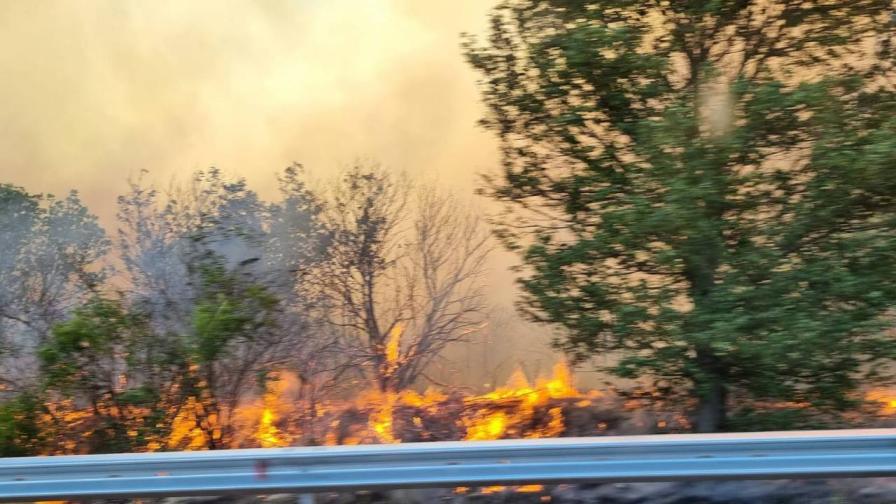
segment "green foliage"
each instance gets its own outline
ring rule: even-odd
[[[893,342],[884,333],[887,312],[896,302],[896,100],[887,43],[862,56],[869,65],[856,66],[862,39],[889,37],[889,12],[888,1],[786,3],[775,13],[754,2],[671,2],[516,0],[501,3],[494,11],[488,43],[466,42],[468,61],[484,74],[483,94],[490,113],[483,123],[501,136],[504,162],[501,176],[489,179],[489,194],[506,204],[512,216],[500,219],[500,236],[510,249],[520,251],[524,264],[522,308],[533,320],[558,324],[566,331],[556,345],[581,360],[600,352],[619,356],[616,374],[688,385],[702,401],[697,421],[701,430],[717,430],[724,422],[726,393],[734,388],[759,398],[806,401],[819,408],[845,408],[862,375],[876,360],[893,358]]]
[[[213,449],[225,446],[231,433],[232,414],[252,377],[270,371],[269,361],[258,358],[270,350],[267,343],[275,332],[280,300],[264,286],[226,267],[222,258],[211,253],[199,261],[198,268],[201,285],[198,298],[192,313],[192,327],[186,338],[186,358],[190,365],[184,374],[182,386],[183,398],[192,397],[199,405],[196,421],[205,434],[208,448]]]
[[[175,337],[161,337],[153,331],[144,314],[131,311],[121,301],[97,297],[74,311],[69,319],[54,326],[50,339],[39,351],[45,390],[52,401],[67,400],[77,408],[89,408],[89,419],[80,423],[76,451],[96,453],[140,450],[167,438],[179,408],[189,400],[198,402],[197,420],[208,432],[210,449],[220,446],[226,439],[225,415],[233,409],[239,397],[230,391],[231,375],[254,370],[229,368],[236,352],[251,351],[253,343],[264,344],[264,337],[272,326],[279,300],[264,288],[226,270],[220,262],[206,257],[199,265],[201,284],[190,331]],[[61,418],[63,426],[71,421]],[[70,439],[70,432],[61,439]]]
[[[36,396],[26,393],[0,404],[0,457],[12,457],[34,455],[38,455],[43,439],[43,435],[37,418],[42,412],[42,405]]]
[[[820,430],[837,428],[839,426],[829,421],[820,417],[812,411],[801,408],[780,409],[766,410],[754,408],[750,408],[733,413],[727,422],[726,428],[732,431],[745,432],[777,431],[797,429],[802,430]]]
[[[93,380],[105,380],[109,378],[100,375],[100,362],[114,357],[117,349],[124,353],[135,343],[133,329],[141,323],[133,315],[126,313],[117,301],[101,298],[96,298],[75,311],[70,319],[53,327],[51,340],[40,349],[39,354],[48,386],[65,390],[92,390],[99,385]]]
[[[193,353],[200,364],[209,365],[226,356],[226,352],[232,348],[232,343],[239,340],[250,341],[266,328],[274,324],[274,313],[278,306],[278,299],[263,286],[258,284],[241,282],[237,276],[227,271],[218,263],[213,262],[202,267],[203,295],[201,301],[197,303],[193,317]]]
[[[49,340],[39,351],[44,387],[50,401],[69,400],[72,405],[89,405],[92,417],[79,428],[79,449],[93,453],[131,451],[146,447],[150,440],[164,438],[172,422],[171,413],[187,361],[185,353],[157,347],[160,341],[151,330],[144,315],[130,311],[118,300],[97,297],[75,310],[68,320],[54,326]],[[62,417],[63,429],[71,429],[66,419]],[[67,431],[62,437],[73,434]]]

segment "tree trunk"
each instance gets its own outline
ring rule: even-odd
[[[380,392],[389,392],[393,388],[390,374],[389,366],[386,356],[377,354],[375,357],[375,364],[376,382]]]
[[[696,417],[696,431],[700,433],[707,433],[718,432],[723,426],[725,422],[727,409],[726,405],[727,395],[727,391],[723,381],[714,375],[705,390],[698,391],[699,399]]]

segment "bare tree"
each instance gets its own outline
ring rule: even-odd
[[[404,280],[409,287],[407,304],[411,310],[405,332],[409,337],[399,355],[399,362],[393,377],[396,387],[403,388],[414,382],[449,344],[461,341],[484,326],[486,307],[482,279],[490,246],[489,236],[479,215],[464,209],[460,201],[452,195],[438,192],[433,186],[418,188],[415,192],[417,214],[414,218],[406,260],[409,265]]]
[[[328,302],[328,321],[340,330],[346,354],[373,379],[381,391],[393,391],[406,388],[424,375],[426,368],[448,344],[462,339],[478,328],[483,321],[485,302],[480,284],[490,246],[488,234],[478,216],[465,209],[455,197],[437,192],[436,188],[415,186],[404,177],[396,177],[378,166],[368,167],[357,165],[344,172],[332,193],[327,218],[331,233],[328,265],[320,270],[315,281]]]

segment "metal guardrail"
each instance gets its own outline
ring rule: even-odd
[[[36,457],[0,459],[0,501],[188,495],[301,493],[366,489],[560,483],[726,479],[761,479],[896,476],[896,429],[700,435],[678,435],[423,443],[384,445],[284,448],[163,453]]]

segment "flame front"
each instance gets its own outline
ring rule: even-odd
[[[353,400],[332,398],[309,403],[303,392],[303,383],[296,374],[285,372],[271,373],[264,382],[264,389],[259,397],[243,400],[233,411],[209,408],[214,404],[202,397],[189,397],[172,413],[173,419],[166,437],[151,438],[143,445],[145,450],[199,450],[213,448],[277,447],[307,444],[337,444],[392,443],[451,439],[488,440],[507,438],[542,438],[562,435],[566,431],[567,412],[576,408],[588,408],[601,394],[593,390],[583,394],[574,386],[570,369],[563,363],[557,363],[550,376],[536,379],[533,386],[521,370],[516,370],[505,385],[477,395],[465,395],[457,391],[444,392],[431,388],[422,393],[411,389],[396,391],[373,385]],[[387,371],[394,373],[401,359],[402,327],[398,325],[390,331],[382,349]],[[56,418],[64,418],[73,425],[89,425],[91,413],[66,403],[59,403],[50,408]],[[84,452],[77,439],[63,448],[65,453]],[[128,432],[133,439],[147,434],[135,428]]]
[[[464,395],[457,391],[382,390],[378,383],[359,394],[354,400],[332,399],[307,404],[307,398],[301,394],[302,382],[297,375],[287,372],[271,373],[260,396],[244,401],[232,411],[220,410],[210,414],[207,398],[187,397],[172,414],[168,435],[141,433],[137,427],[127,431],[132,439],[144,438],[144,450],[200,450],[215,447],[277,447],[307,444],[332,444],[393,443],[456,439],[475,441],[509,438],[542,438],[581,433],[581,418],[592,418],[591,428],[583,435],[600,435],[613,433],[615,426],[611,417],[596,416],[612,408],[629,410],[641,407],[609,396],[614,402],[605,402],[603,394],[595,390],[581,391],[575,387],[569,367],[562,362],[555,364],[551,376],[536,379],[533,385],[519,368],[512,374],[506,385],[477,395]],[[52,419],[62,419],[66,428],[79,432],[89,432],[93,416],[91,411],[77,407],[71,400],[46,404],[48,412],[43,421],[52,424]],[[896,415],[896,388],[868,390],[863,398],[882,416]],[[383,347],[387,372],[395,372],[400,361],[402,326],[391,329]],[[654,427],[661,431],[682,432],[690,426],[680,414],[656,418]],[[84,453],[87,449],[80,437],[60,435],[61,442],[54,453]],[[495,486],[476,489],[479,493],[512,492],[540,492],[544,490],[539,484],[509,487]],[[458,487],[457,493],[467,493],[470,488]]]

